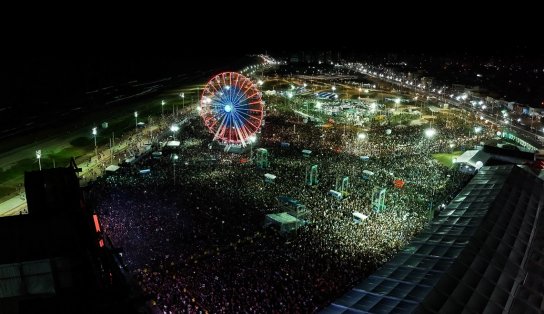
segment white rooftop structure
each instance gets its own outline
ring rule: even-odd
[[[482,150],[467,150],[460,156],[456,158],[454,158],[453,162],[456,163],[465,164],[471,166],[475,168],[479,168],[484,165],[489,160],[490,156],[490,155]]]
[[[120,167],[116,165],[109,165],[106,169],[107,172],[116,172]]]
[[[168,141],[167,144],[168,147],[179,147],[180,145],[180,141]]]

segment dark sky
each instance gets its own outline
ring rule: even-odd
[[[428,55],[459,54],[515,56],[519,55],[544,56],[541,46],[541,17],[537,16],[538,11],[528,9],[524,13],[513,7],[504,8],[505,14],[496,13],[497,8],[482,10],[457,2],[450,5],[443,3],[440,8],[423,5],[424,9],[405,6],[390,11],[392,4],[383,4],[390,9],[372,7],[368,4],[363,5],[333,3],[316,5],[304,4],[299,5],[264,2],[257,6],[247,6],[243,12],[232,6],[215,10],[183,9],[169,12],[166,8],[158,12],[150,8],[146,15],[133,17],[129,10],[120,15],[105,9],[105,15],[70,15],[69,22],[49,16],[15,31],[2,33],[0,63],[0,87],[8,103],[15,99],[26,101],[46,92],[54,97],[58,94],[91,90],[97,87],[133,79],[148,79],[216,65],[250,53],[287,54],[300,51],[340,51],[343,56],[373,53],[424,53]],[[30,17],[17,23],[33,23]],[[183,19],[186,14],[192,14],[194,19]],[[12,29],[21,24],[10,24]]]

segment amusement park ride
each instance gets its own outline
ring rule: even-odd
[[[213,140],[219,144],[226,150],[230,147],[236,147],[240,152],[247,148],[248,144],[253,144],[252,140],[259,131],[263,122],[264,104],[262,100],[262,94],[256,85],[248,78],[236,72],[223,72],[211,78],[202,91],[200,102],[200,114],[204,122],[204,124],[213,135]]]

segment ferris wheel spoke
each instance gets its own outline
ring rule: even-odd
[[[236,91],[234,95],[233,96],[233,101],[235,102],[239,102],[241,98],[242,100],[243,94],[241,90],[241,88],[240,86],[236,86]]]
[[[211,93],[209,94],[214,94],[218,92],[219,92],[215,86],[214,87],[215,79],[211,79],[213,80],[209,82],[211,83],[208,83],[208,86],[213,88],[214,90],[214,92],[209,91],[209,89],[207,90]]]
[[[236,88],[239,88],[238,84],[240,77],[239,75],[236,75],[235,84],[234,84]]]
[[[245,146],[244,140],[245,138],[242,132],[244,132],[243,127],[244,127],[243,124],[239,123],[241,121],[234,120],[235,128],[237,136],[238,134],[238,139],[242,141],[243,144],[241,145]]]
[[[212,99],[212,103],[218,103],[222,106],[224,106],[226,103],[223,97],[219,97],[215,98],[215,99],[216,100]]]
[[[225,131],[224,130],[225,121],[227,120],[227,116],[226,118],[224,114],[223,116],[223,120],[222,118],[219,127],[217,129],[215,134],[214,135],[214,140],[216,140],[220,138],[220,134],[223,135]]]
[[[248,98],[247,93],[253,86],[254,85],[250,84],[248,86],[244,91],[244,96],[249,99],[249,96]]]
[[[228,99],[229,103],[233,104],[234,102],[234,93],[236,92],[234,87],[233,89],[232,87],[231,87],[228,92]]]
[[[222,83],[221,86],[225,86],[227,85],[225,77],[227,75],[224,73],[222,73],[221,76]]]
[[[251,131],[247,126],[248,125],[243,125],[243,128],[245,132],[245,136],[244,140],[247,141],[249,138],[254,132],[255,131]]]
[[[245,121],[244,125],[250,124],[248,125],[250,125],[256,130],[259,128],[251,122],[250,119],[254,117],[251,116],[246,114],[248,116],[246,117],[242,116],[244,115],[239,115],[241,116],[239,117]]]
[[[236,109],[241,110],[247,110],[249,108],[249,104],[245,101],[241,101],[234,104],[234,105]]]
[[[239,101],[244,98],[244,96],[246,100],[248,98],[246,97],[245,97],[245,93],[242,89],[244,88],[242,87],[241,87],[237,90],[239,90],[239,95],[238,93],[237,101]]]

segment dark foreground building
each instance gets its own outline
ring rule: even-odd
[[[102,236],[98,217],[86,208],[79,185],[75,164],[67,168],[58,168],[25,173],[25,185],[28,204],[28,215],[23,215],[0,218],[0,236],[2,240],[2,248],[0,256],[0,313],[125,313],[144,312],[138,304],[138,293],[127,283],[115,251]]]
[[[410,244],[374,273],[322,311],[322,313],[502,313],[544,313],[544,214],[542,210],[544,203],[544,182],[526,168],[511,165],[482,167],[478,173],[447,207],[441,211],[428,227],[412,240]]]

